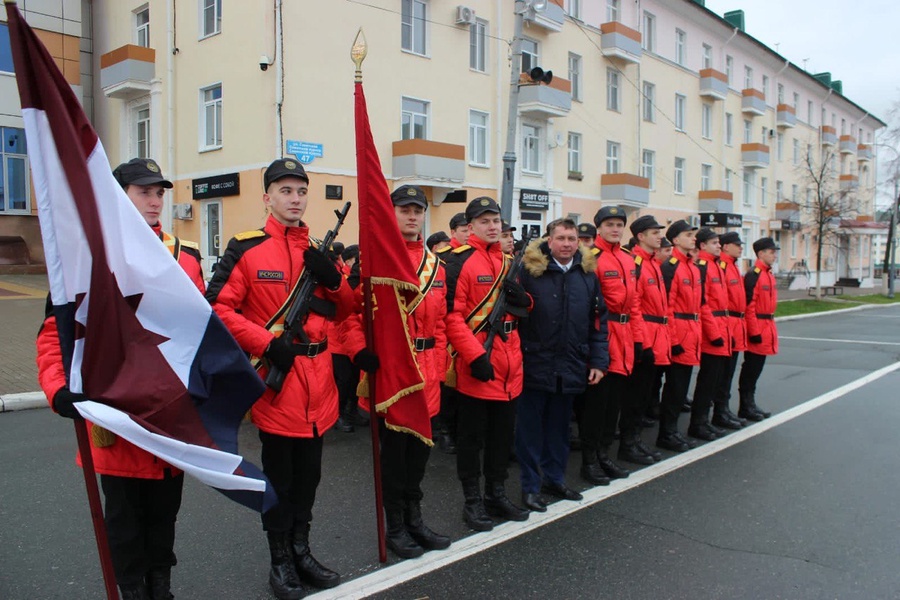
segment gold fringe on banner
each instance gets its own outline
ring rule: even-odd
[[[108,447],[114,444],[117,438],[115,434],[104,428],[95,424],[92,424],[91,429],[91,440],[94,447],[101,448]]]

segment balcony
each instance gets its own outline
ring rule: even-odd
[[[619,58],[630,63],[640,63],[642,52],[642,42],[641,33],[618,22],[608,22],[601,24],[601,53],[605,56],[611,58]]]
[[[821,143],[825,145],[834,146],[837,142],[837,137],[835,128],[827,125],[823,125],[820,129],[821,137]]]
[[[151,86],[151,82],[155,77],[155,49],[128,44],[100,56],[100,82],[102,90],[107,97],[128,100],[148,94]]]
[[[776,111],[776,123],[777,127],[792,128],[796,126],[796,116],[794,107],[787,104],[778,104]]]
[[[839,187],[840,191],[845,192],[851,192],[857,190],[859,186],[859,181],[858,176],[850,174],[839,175]]]
[[[851,135],[842,135],[839,140],[839,149],[840,153],[845,154],[856,154],[858,146],[855,138]]]
[[[742,90],[742,112],[748,114],[759,116],[765,115],[766,111],[766,106],[765,95],[761,91],[751,88]]]
[[[746,143],[741,145],[742,159],[742,163],[743,167],[757,169],[767,167],[770,163],[770,154],[769,147],[763,144],[755,143]]]
[[[726,74],[710,68],[700,70],[700,96],[711,98],[717,100],[726,100],[729,88]]]
[[[864,144],[859,144],[857,148],[857,157],[858,161],[870,161],[873,159],[873,155],[872,146]]]
[[[440,186],[440,182],[459,183],[463,181],[465,176],[465,163],[466,151],[465,146],[420,139],[411,139],[392,142],[392,175],[394,179],[403,178],[411,178],[417,181],[421,181],[423,185],[436,185]]]
[[[800,222],[800,214],[799,205],[793,202],[784,201],[776,203],[776,207],[775,216],[777,220],[789,222]]]
[[[529,8],[524,15],[524,19],[527,24],[537,25],[550,32],[557,32],[561,31],[565,20],[565,11],[561,5],[551,1],[546,3],[546,8],[539,12]]]
[[[642,208],[649,205],[649,179],[626,173],[601,175],[601,198],[604,203],[616,204],[620,206]]]
[[[733,209],[733,193],[722,190],[701,190],[698,194],[699,203],[698,208],[699,212],[704,213],[731,213]]]
[[[571,82],[565,79],[554,76],[550,84],[532,82],[528,76],[524,74],[520,78],[518,103],[520,115],[543,119],[555,117],[566,116],[571,108]]]

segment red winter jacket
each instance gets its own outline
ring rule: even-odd
[[[201,256],[198,248],[195,243],[182,240],[166,232],[162,231],[160,223],[151,227],[179,264],[191,279],[202,295],[205,291],[205,281],[203,277],[201,262]]]
[[[636,268],[632,256],[622,250],[618,243],[613,244],[604,240],[598,235],[595,241],[595,253],[597,257],[596,273],[600,283],[602,294],[608,310],[607,322],[608,326],[610,365],[608,372],[626,375],[631,373],[634,362],[634,347],[636,343],[643,344],[644,338],[643,321],[637,294]]]
[[[746,318],[748,341],[747,351],[763,355],[774,355],[778,353],[778,336],[774,315],[777,304],[777,294],[774,277],[770,268],[762,260],[757,260],[755,267],[745,275],[744,282],[747,303]],[[751,338],[758,335],[762,337],[762,343],[754,343]]]
[[[406,242],[408,253],[419,274],[421,289],[432,282],[424,298],[407,319],[407,325],[410,341],[416,349],[416,358],[419,369],[425,380],[425,394],[427,401],[429,416],[434,417],[440,411],[440,384],[443,380],[447,367],[446,313],[447,309],[445,272],[440,260],[431,252],[425,250],[422,240],[414,242]],[[340,325],[343,344],[352,357],[366,346],[361,314],[357,311]],[[361,305],[362,285],[358,289],[359,300],[356,305]],[[389,369],[389,363],[385,360],[382,365]],[[437,272],[432,280],[431,273],[437,268]],[[368,400],[364,406],[368,408]]]
[[[672,363],[698,367],[700,361],[700,353],[701,331],[700,314],[702,295],[699,271],[691,259],[677,248],[673,248],[672,258],[661,266],[664,281],[669,293],[669,329],[672,348]]]
[[[702,336],[701,353],[719,356],[731,356],[731,339],[727,313],[728,301],[728,294],[724,274],[718,264],[718,257],[704,251],[698,251],[696,263],[701,276],[701,280],[703,287],[703,299],[701,305],[701,324]],[[721,340],[721,346],[716,346],[711,342]]]
[[[724,274],[728,295],[728,319],[732,345],[732,353],[744,352],[747,347],[747,338],[745,317],[746,307],[746,297],[742,278],[735,259],[723,252],[718,263]]]
[[[456,352],[455,369],[457,376],[457,391],[471,397],[487,400],[507,401],[520,396],[523,386],[523,362],[518,331],[510,331],[506,343],[498,336],[494,339],[491,361],[494,371],[494,380],[486,382],[480,381],[471,376],[470,363],[485,353],[483,345],[487,336],[486,331],[474,335],[465,319],[487,295],[502,271],[504,259],[499,243],[488,243],[473,235],[469,239],[469,243],[454,250],[449,256],[445,252],[447,285],[447,339]],[[512,325],[517,322],[515,317],[508,315],[504,319]]]
[[[304,264],[303,253],[309,246],[308,228],[303,224],[297,227],[287,227],[270,216],[263,229],[242,233],[232,238],[209,286],[206,297],[243,350],[255,357],[261,357],[276,335],[264,326],[285,302],[302,273]],[[252,409],[252,419],[259,429],[268,433],[289,437],[306,438],[323,435],[338,418],[338,401],[330,348],[313,357],[297,356],[279,394],[268,388]],[[335,320],[344,319],[352,309],[352,293],[344,278],[335,292],[319,286],[314,295],[321,311],[312,310],[303,328],[312,344],[327,340],[328,325],[331,318],[322,313],[332,312]],[[260,374],[264,379],[268,369],[260,367]]]
[[[638,272],[637,293],[639,309],[642,314],[643,328],[643,349],[652,348],[654,355],[654,364],[662,366],[669,365],[671,361],[671,346],[668,326],[665,321],[669,318],[668,298],[659,263],[655,258],[638,245],[631,249]]]

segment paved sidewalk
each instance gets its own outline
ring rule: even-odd
[[[44,316],[45,303],[48,286],[46,275],[4,275],[0,276],[0,348],[0,396],[39,390],[37,379],[35,340],[36,335]]]

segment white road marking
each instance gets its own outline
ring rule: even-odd
[[[685,453],[679,454],[633,473],[628,479],[614,481],[609,487],[595,487],[583,492],[584,498],[581,502],[561,501],[549,506],[546,513],[531,513],[529,520],[524,522],[507,522],[497,526],[489,533],[476,533],[454,543],[447,551],[429,551],[421,558],[403,561],[350,581],[333,589],[313,594],[316,599],[359,599],[384,591],[498,545],[576,512],[680,469],[775,428],[900,369],[900,362],[896,362],[760,422]]]
[[[866,340],[829,339],[829,338],[798,337],[784,336],[779,335],[779,340],[811,341],[822,342],[857,344],[878,345],[900,346],[900,342],[882,342]]]

